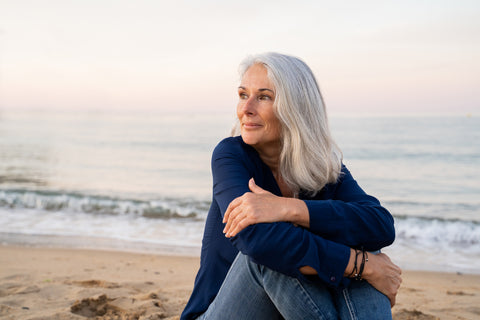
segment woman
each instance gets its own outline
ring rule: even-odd
[[[180,319],[391,319],[391,311],[400,282],[401,270],[383,254],[368,254],[392,243],[394,239],[393,219],[374,197],[367,195],[358,185],[341,161],[341,153],[330,136],[324,104],[314,75],[305,63],[294,57],[272,53],[247,58],[241,65],[241,82],[238,89],[239,101],[237,108],[239,136],[225,139],[215,148],[212,158],[213,198],[207,219],[202,245],[201,264],[191,297]]]

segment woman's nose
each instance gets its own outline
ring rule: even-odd
[[[243,103],[241,107],[241,111],[246,114],[254,114],[256,109],[256,100],[252,97],[247,98],[249,99],[243,100]]]

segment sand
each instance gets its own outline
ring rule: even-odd
[[[171,319],[177,319],[188,299],[199,264],[199,258],[108,251],[0,246],[0,319]],[[471,275],[446,273],[405,271],[403,284],[397,297],[397,303],[393,310],[395,320],[412,319],[480,319],[480,275]]]

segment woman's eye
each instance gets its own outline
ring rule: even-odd
[[[239,98],[242,99],[246,99],[249,97],[244,93],[239,93]]]
[[[267,95],[260,95],[259,98],[259,100],[271,100],[271,97]]]

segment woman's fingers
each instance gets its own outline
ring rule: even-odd
[[[223,222],[225,226],[223,231],[226,237],[233,237],[245,228],[250,225],[263,222],[269,222],[280,221],[278,215],[279,197],[275,196],[269,192],[256,185],[253,178],[249,180],[249,187],[251,191],[233,200],[229,205],[224,215]]]
[[[269,193],[269,192],[260,187],[255,183],[254,178],[251,178],[249,181],[249,189],[254,193],[258,194],[265,193]]]
[[[402,280],[401,275],[401,269],[391,261],[389,257],[382,253],[375,255],[369,255],[369,259],[367,264],[365,264],[364,277],[371,285],[388,297],[392,307],[396,302],[396,296]]]
[[[393,308],[394,304],[395,306],[396,300],[396,295],[391,296],[393,297],[389,297],[391,305],[391,308]]]
[[[395,305],[396,301],[396,296],[398,292],[399,284],[399,280],[394,277],[395,278],[391,278],[390,286],[387,290],[386,288],[386,294],[390,301],[391,307],[392,307]]]
[[[236,228],[238,224],[243,218],[242,218],[244,214],[241,207],[237,207],[231,211],[225,227],[223,231],[227,237],[230,237],[231,232],[236,229]]]
[[[242,230],[246,227],[252,224],[258,223],[257,218],[257,210],[255,201],[260,199],[252,199],[253,193],[249,192],[242,196],[237,198],[231,202],[225,214],[224,219],[225,227],[223,231],[227,237],[232,237]]]
[[[241,204],[243,196],[240,196],[232,201],[227,208],[223,218],[223,223],[227,223],[228,220],[230,216],[232,210],[233,210]]]
[[[399,275],[395,275],[397,276],[394,276],[391,283],[392,283],[392,286],[391,291],[388,296],[389,300],[390,298],[391,307],[393,307],[395,305],[396,301],[396,296],[400,287],[400,285],[402,281],[401,277]]]
[[[223,223],[227,223],[229,219],[231,212],[236,208],[241,205],[243,201],[248,193],[246,193],[242,196],[238,197],[231,202],[227,208],[223,218]],[[259,194],[263,193],[267,193],[269,192],[256,185],[254,180],[252,177],[249,181],[249,189],[250,189],[252,193]]]
[[[248,216],[240,214],[234,220],[225,235],[225,236],[229,238],[235,236],[246,227],[252,224],[253,224],[250,220],[249,222]]]
[[[247,199],[243,199],[237,206],[230,210],[229,214],[224,231],[226,237],[232,237],[234,236],[248,226],[253,224],[258,223],[256,214],[250,203]]]

